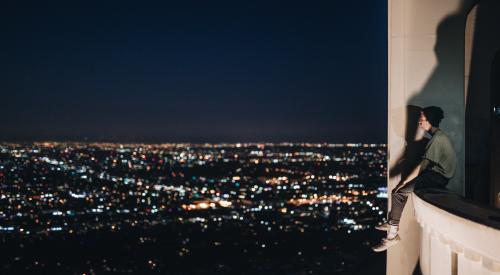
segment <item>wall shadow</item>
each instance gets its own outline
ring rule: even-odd
[[[422,107],[433,106],[438,106],[442,108],[445,116],[441,123],[440,127],[450,138],[455,148],[460,166],[464,161],[464,113],[464,84],[465,24],[468,13],[479,0],[463,0],[457,10],[446,17],[439,23],[436,32],[436,41],[433,49],[436,60],[436,65],[421,89],[408,98],[404,109],[392,110],[392,115],[407,115],[403,131],[396,131],[401,129],[399,125],[391,125],[391,129],[397,132],[397,138],[404,139],[404,147],[400,155],[395,156],[396,161],[392,162],[388,170],[390,179],[399,179],[398,185],[403,183],[420,162],[429,139],[422,137],[423,132],[418,129],[418,121]],[[404,215],[400,228],[407,230],[408,237],[402,239],[402,245],[393,248],[392,255],[397,255],[398,259],[404,258],[409,268],[408,272],[415,275],[421,274],[418,247],[414,250],[415,245],[414,241],[419,239],[418,224],[413,220],[405,219]],[[463,194],[463,187],[464,171],[459,166],[455,177],[449,183],[447,188],[454,193]],[[423,59],[428,58],[427,51],[416,52],[413,58],[418,58],[418,54],[425,55]],[[406,70],[409,75],[413,73],[410,69],[419,69],[414,67]],[[391,123],[397,124],[397,119],[390,118]],[[396,140],[397,143],[403,140]],[[402,251],[406,249],[412,251]]]
[[[499,91],[495,86],[500,76],[495,70],[495,62],[499,62],[500,38],[498,34],[500,30],[500,20],[498,15],[500,10],[500,1],[494,0],[482,0],[478,6],[475,23],[475,29],[472,43],[470,75],[468,88],[466,114],[466,197],[481,204],[495,207],[495,201],[498,203],[496,207],[500,208],[500,199],[494,195],[500,191],[497,164],[493,153],[498,145],[498,137],[494,136],[496,125],[496,118],[492,111],[495,101],[494,94]]]
[[[491,100],[494,107],[494,113],[491,125],[491,138],[490,136],[491,143],[490,162],[491,180],[490,178],[491,186],[490,190],[491,194],[491,205],[496,208],[500,209],[500,169],[496,168],[500,166],[500,102],[500,49],[498,49],[492,62],[491,77]]]
[[[418,129],[418,123],[420,114],[422,107],[411,105],[406,106],[406,119],[405,143],[405,147],[403,153],[393,167],[390,167],[389,174],[392,178],[397,176],[401,176],[398,186],[404,182],[419,163],[424,152],[425,147],[428,142],[428,139],[424,139],[416,140]]]
[[[418,260],[412,273],[412,275],[422,275],[422,272],[420,268],[420,261]]]
[[[405,180],[410,172],[418,165],[424,152],[428,139],[419,139],[418,120],[421,108],[428,106],[438,106],[443,109],[445,117],[440,126],[448,135],[452,141],[459,158],[464,151],[464,104],[457,104],[457,97],[464,97],[464,85],[463,81],[464,73],[464,38],[466,17],[478,0],[463,0],[459,9],[454,13],[445,18],[438,26],[436,32],[437,36],[434,51],[437,60],[437,64],[427,81],[421,90],[408,99],[405,112],[407,116],[404,135],[405,145],[403,152],[392,167],[388,167],[390,178],[401,177],[401,181]],[[463,181],[463,169],[458,169],[458,174],[450,182],[448,186],[451,191],[461,194],[464,185],[457,180]]]

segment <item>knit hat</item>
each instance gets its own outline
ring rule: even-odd
[[[439,127],[439,125],[441,121],[444,117],[444,113],[442,109],[440,107],[434,106],[431,106],[424,108],[422,111],[429,122],[433,127]]]

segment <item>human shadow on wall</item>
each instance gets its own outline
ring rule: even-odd
[[[434,49],[437,64],[421,90],[409,98],[404,108],[391,110],[391,115],[398,116],[406,115],[405,127],[403,131],[398,131],[398,125],[391,125],[396,133],[405,133],[398,138],[404,139],[405,145],[401,155],[396,157],[397,161],[389,168],[389,175],[391,179],[400,177],[398,185],[403,183],[420,162],[426,146],[428,139],[419,137],[418,122],[422,107],[431,106],[440,106],[444,111],[445,117],[441,125],[453,142],[458,155],[464,151],[463,122],[464,113],[463,104],[455,104],[457,96],[464,97],[463,81],[464,71],[464,44],[465,24],[467,15],[471,9],[478,1],[474,0],[463,0],[456,12],[452,13],[440,22],[436,31],[436,42]],[[409,265],[414,267],[412,274],[421,274],[418,253],[414,259],[405,258]],[[400,250],[411,246],[400,245],[393,248],[395,255],[409,255]],[[451,180],[448,188],[455,191],[459,191],[459,185]],[[409,68],[407,74],[415,73],[410,70],[420,68]],[[416,234],[417,228],[412,228],[412,234]],[[462,173],[458,178],[464,178]],[[391,117],[390,121],[397,121]],[[401,242],[406,242],[404,237]],[[421,55],[426,53],[422,50]],[[460,76],[462,81],[458,80]]]
[[[418,260],[417,262],[414,269],[412,273],[412,275],[422,275],[422,272],[420,268],[420,264]]]
[[[418,136],[418,121],[422,107],[431,106],[440,106],[444,111],[445,117],[441,125],[453,141],[457,154],[463,152],[463,119],[464,111],[462,105],[454,103],[457,96],[464,96],[463,80],[464,56],[464,42],[465,24],[468,13],[479,0],[463,0],[458,10],[444,19],[438,26],[436,33],[436,42],[434,49],[437,64],[427,81],[421,90],[409,99],[405,110],[395,110],[394,114],[406,112],[406,121],[404,137],[405,145],[403,152],[393,166],[389,168],[389,174],[391,178],[401,176],[400,181],[404,181],[420,162],[428,139],[416,140]],[[461,76],[461,81],[455,81],[457,76]]]
[[[406,129],[404,138],[405,140],[405,146],[404,151],[394,166],[390,168],[390,173],[389,173],[391,177],[401,176],[398,186],[399,185],[403,184],[410,174],[416,167],[419,163],[423,154],[426,145],[428,141],[427,139],[415,140],[417,135],[418,126],[418,122],[422,108],[418,106],[408,105],[406,108]]]

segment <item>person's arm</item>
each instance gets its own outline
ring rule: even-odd
[[[405,184],[410,181],[414,179],[416,177],[417,177],[420,171],[420,163],[408,176],[405,180],[404,183]]]
[[[438,151],[439,149],[437,145],[439,142],[435,140],[437,139],[432,138],[429,142],[426,147],[426,150],[423,156],[421,161],[408,177],[406,178],[404,183],[411,181],[413,179],[424,172],[427,168],[428,169],[431,162],[436,160],[439,153]]]
[[[426,159],[423,159],[413,170],[404,181],[404,183],[406,183],[412,180],[423,172],[427,167],[429,163],[430,162]]]
[[[403,186],[410,181],[424,172],[428,168],[431,163],[431,161],[434,161],[437,157],[438,151],[437,153],[437,148],[435,139],[431,139],[427,145],[426,150],[420,162],[414,169],[396,188],[397,189],[401,188]]]
[[[419,165],[419,171],[418,175],[422,174],[429,166],[430,162],[428,159],[424,158]]]
[[[395,188],[398,189],[402,187],[406,185],[405,184],[412,180],[416,177],[423,173],[426,170],[430,163],[428,159],[422,159],[422,160],[407,177],[401,185],[401,183]]]

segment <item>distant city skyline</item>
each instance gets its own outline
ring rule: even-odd
[[[345,1],[323,1],[307,3],[295,1],[209,2],[184,1],[180,3],[164,3],[146,6],[125,2],[103,3],[91,2],[50,4],[35,2],[30,4],[6,3],[0,12],[0,25],[3,41],[0,45],[0,94],[3,102],[0,115],[3,119],[0,141],[36,141],[51,140],[133,142],[293,142],[299,141],[320,142],[387,142],[387,8],[385,2],[371,1],[362,4]]]
[[[374,255],[370,248],[382,234],[373,228],[386,221],[387,197],[387,152],[385,144],[330,144],[290,143],[193,145],[189,144],[167,144],[157,145],[94,143],[0,143],[0,274],[100,274],[104,273],[135,274],[345,274],[385,274],[385,256]]]

